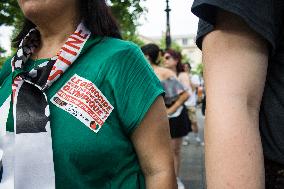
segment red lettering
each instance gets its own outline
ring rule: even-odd
[[[92,94],[93,93],[95,92],[95,88],[92,86],[90,90]]]
[[[101,102],[103,101],[103,97],[101,96],[98,97],[100,103]]]
[[[99,115],[97,116],[102,116],[103,113],[104,112],[99,109],[95,112]]]
[[[71,39],[72,39],[74,40],[67,41],[65,44],[69,46],[79,50],[80,48],[80,47],[75,45],[80,44],[82,44],[84,41],[81,40],[72,36],[68,37]]]
[[[81,79],[76,79],[78,78],[74,77],[70,79],[72,80],[71,81],[76,84],[79,84],[81,81]]]
[[[100,96],[100,95],[98,91],[96,90],[95,90],[94,94],[98,99]]]
[[[85,96],[84,94],[83,99],[86,100],[87,104],[90,100],[89,98],[86,94]]]
[[[109,105],[107,108],[107,111],[111,111],[112,109],[111,105],[110,107]]]
[[[83,82],[79,85],[82,87],[85,87],[87,84],[87,82]]]
[[[69,65],[73,64],[68,60],[64,58],[60,55],[58,57],[59,61],[60,60],[66,64]]]
[[[71,94],[78,98],[82,98],[84,95],[84,93],[81,93],[81,92],[74,89],[72,93]]]
[[[90,88],[91,88],[93,84],[91,83],[87,83],[89,84],[85,87],[90,90]]]
[[[68,53],[75,56],[78,54],[76,52],[71,50],[64,47],[62,47],[62,51],[63,50]]]
[[[75,35],[81,38],[86,39],[88,35],[89,34],[82,35],[82,30],[79,30],[79,32],[74,32],[74,36]]]
[[[63,71],[61,70],[57,70],[57,72],[56,70],[54,74],[49,76],[48,79],[48,80],[52,80],[63,73]],[[52,69],[53,70],[57,69],[56,68],[55,65]]]
[[[104,107],[108,107],[108,103],[105,101],[104,100],[103,105]]]
[[[69,85],[65,85],[63,88],[64,91],[69,91],[70,90],[70,86]]]

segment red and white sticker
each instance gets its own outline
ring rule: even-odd
[[[53,104],[69,113],[78,119],[88,127],[92,130],[97,133],[100,129],[111,113],[113,109],[113,107],[107,99],[97,87],[90,81],[75,74],[52,98],[51,101]]]

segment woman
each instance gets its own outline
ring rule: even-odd
[[[154,44],[149,44],[142,47],[141,48],[144,54],[152,66],[155,73],[160,80],[164,88],[166,94],[164,99],[167,107],[167,111],[170,125],[170,130],[172,141],[171,141],[174,154],[175,171],[177,178],[178,188],[185,188],[178,176],[179,175],[180,161],[180,154],[182,139],[182,137],[187,135],[190,130],[190,122],[187,115],[186,109],[183,105],[186,100],[188,99],[189,95],[181,83],[177,79],[176,73],[169,69],[159,66],[157,61],[160,51],[158,46]]]
[[[197,120],[197,112],[196,108],[197,106],[197,102],[199,98],[199,92],[202,87],[201,86],[201,80],[199,76],[195,74],[191,73],[191,65],[188,62],[184,63],[183,64],[183,69],[185,70],[178,75],[183,78],[183,83],[187,88],[189,93],[191,94],[189,99],[185,102],[185,105],[188,111],[188,116],[191,122],[191,126],[196,142],[202,145],[204,145],[199,136],[199,132]],[[185,141],[185,144],[187,144],[187,141]],[[184,73],[185,71],[185,75]]]
[[[15,56],[6,62],[0,75],[0,87],[1,135],[1,147],[4,152],[3,161],[3,177],[0,184],[0,188],[35,189],[42,188],[53,189],[80,188],[84,189],[93,188],[99,189],[116,188],[146,188],[150,189],[163,188],[176,188],[172,157],[170,147],[168,130],[163,126],[167,124],[166,111],[161,95],[163,91],[159,81],[151,70],[138,47],[128,42],[122,41],[116,24],[111,16],[105,1],[91,0],[80,1],[74,0],[19,0],[19,4],[26,18],[25,24],[16,41],[19,46]]]
[[[171,49],[169,49],[165,51],[163,58],[163,63],[164,67],[169,69],[174,73],[177,78],[178,81],[182,84],[184,93],[183,99],[179,101],[178,105],[175,104],[169,108],[168,109],[168,110],[172,108],[173,107],[178,107],[176,113],[181,113],[179,114],[175,114],[179,116],[170,116],[171,133],[175,133],[176,134],[172,134],[172,144],[174,151],[175,157],[174,155],[175,164],[175,168],[176,174],[177,176],[179,172],[180,162],[180,153],[182,141],[182,138],[188,134],[191,130],[191,124],[187,114],[187,111],[184,105],[185,101],[189,98],[190,93],[187,92],[187,88],[190,86],[190,82],[188,76],[188,74],[183,70],[183,66],[181,62],[181,58],[182,58],[181,54]],[[169,111],[168,114],[169,116]]]

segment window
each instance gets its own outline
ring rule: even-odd
[[[182,38],[182,44],[183,46],[187,46],[188,44],[188,39],[186,38]]]

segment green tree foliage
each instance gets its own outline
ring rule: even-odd
[[[12,26],[17,22],[22,19],[22,14],[20,10],[18,5],[17,0],[0,0],[0,26],[3,25],[7,25]]]
[[[191,71],[195,74],[200,75],[202,76],[203,74],[204,66],[205,65],[201,63],[199,64],[198,64],[196,68],[193,70]]]
[[[124,39],[132,41],[140,45],[144,44],[143,43],[138,37],[137,35],[136,28],[139,24],[138,19],[143,13],[146,9],[140,5],[141,1],[146,1],[144,0],[110,0],[111,7],[112,13],[113,13],[115,18],[117,19]]]
[[[5,56],[4,58],[3,54],[6,52],[1,46],[0,49],[0,70],[2,66],[6,58]]]
[[[138,25],[138,18],[142,15],[145,8],[140,5],[140,2],[146,0],[109,0],[108,2],[115,17],[118,21],[122,34],[123,38],[127,40],[131,40],[140,44],[143,42],[137,38],[136,28]],[[16,30],[15,33],[17,33],[20,28],[23,20],[23,16],[21,11],[17,3],[17,0],[0,0],[0,26],[3,25],[14,26]]]
[[[140,5],[140,2],[146,0],[109,0],[107,1],[110,6],[114,16],[117,20],[121,30],[123,38],[126,40],[130,40],[139,45],[143,45],[143,42],[139,38],[137,34],[136,28],[139,24],[138,19],[143,13],[146,9]],[[18,33],[23,23],[23,15],[18,5],[17,0],[0,0],[0,25],[12,26],[15,28],[13,34],[13,38]],[[0,55],[0,67],[5,57],[3,57],[3,52]]]

